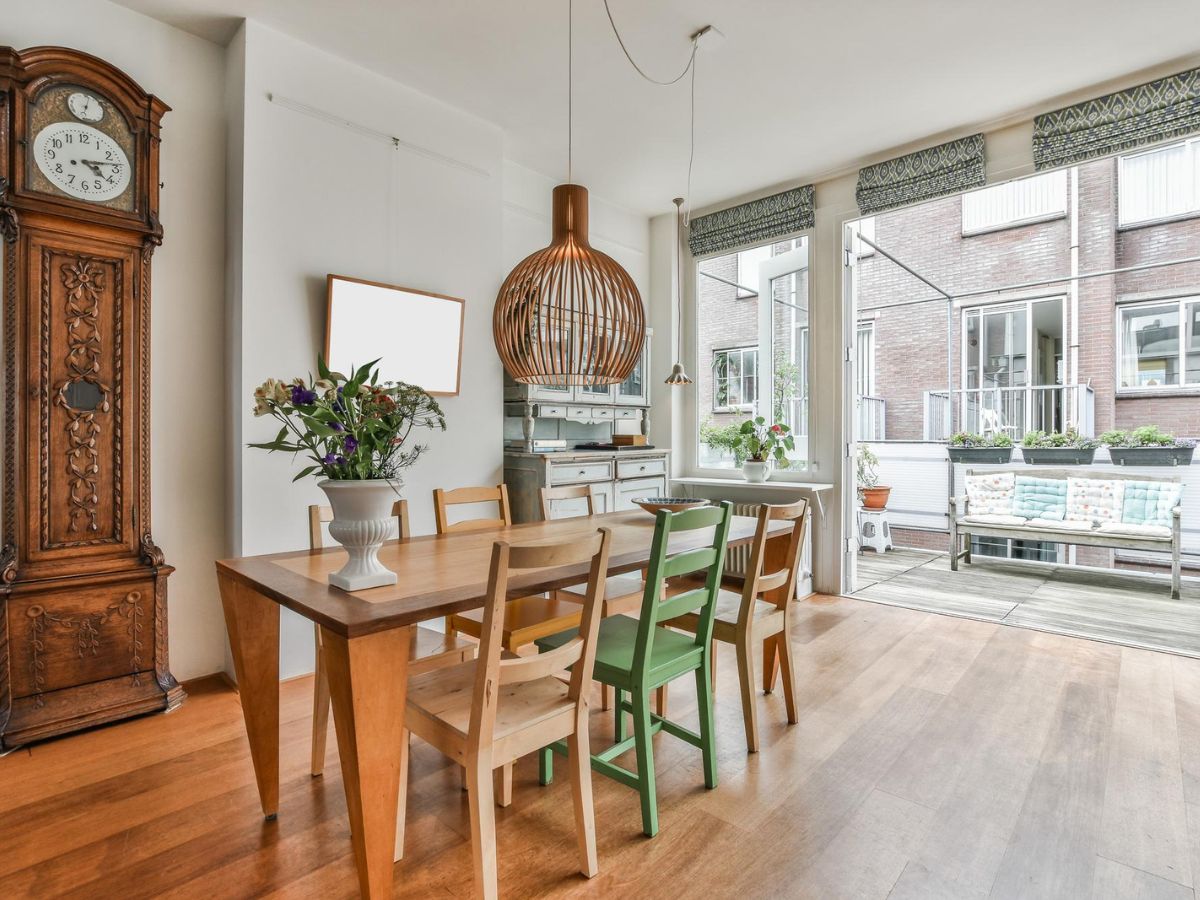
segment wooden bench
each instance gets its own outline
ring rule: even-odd
[[[1173,509],[1169,536],[1122,534],[1099,531],[1095,524],[1088,530],[1042,526],[990,523],[971,521],[968,497],[950,497],[949,510],[951,554],[951,570],[957,571],[959,559],[972,563],[971,537],[1031,539],[1082,546],[1098,546],[1111,548],[1171,552],[1171,599],[1178,599],[1180,595],[1181,567],[1181,509],[1178,505]],[[1081,479],[1181,483],[1179,476],[1158,476],[1078,469],[1023,468],[1012,472],[1016,475],[1047,479]],[[999,470],[966,470],[965,476],[994,474]]]

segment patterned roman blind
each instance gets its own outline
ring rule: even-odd
[[[867,215],[981,186],[986,183],[984,160],[984,136],[976,134],[860,169],[856,192],[857,201],[862,214]]]
[[[1072,164],[1176,137],[1200,132],[1200,69],[1194,69],[1035,117],[1033,151],[1035,166],[1038,170]]]
[[[813,227],[815,221],[814,206],[814,186],[806,185],[696,218],[691,220],[688,243],[692,254],[698,256],[725,251],[752,244],[764,244],[801,230]]]

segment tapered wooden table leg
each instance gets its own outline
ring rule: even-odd
[[[279,605],[250,588],[226,576],[219,578],[222,603],[238,685],[238,689],[263,813],[269,819],[274,819],[278,811],[279,781]]]
[[[322,628],[322,650],[327,671],[361,895],[365,898],[391,898],[397,807],[400,794],[401,742],[403,733],[409,651],[413,627],[406,626],[348,639]]]

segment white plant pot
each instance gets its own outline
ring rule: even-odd
[[[770,460],[760,462],[748,460],[743,463],[742,469],[744,477],[747,482],[754,483],[763,483],[767,481],[771,473],[771,467],[772,465]]]
[[[386,480],[324,480],[318,483],[328,496],[333,512],[333,519],[328,527],[331,537],[343,546],[350,557],[342,570],[329,575],[329,583],[346,591],[355,591],[397,583],[396,573],[383,566],[378,559],[378,551],[394,527],[392,509],[397,493],[392,483]]]

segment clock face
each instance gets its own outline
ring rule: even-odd
[[[131,179],[131,167],[125,153],[112,137],[93,127],[75,122],[57,122],[47,126],[37,133],[33,145],[33,159],[43,175],[56,187],[71,197],[92,202],[109,201],[122,195],[129,186]]]
[[[104,116],[104,110],[100,101],[91,94],[81,91],[70,94],[67,101],[68,108],[75,117],[86,122],[99,122]]]

